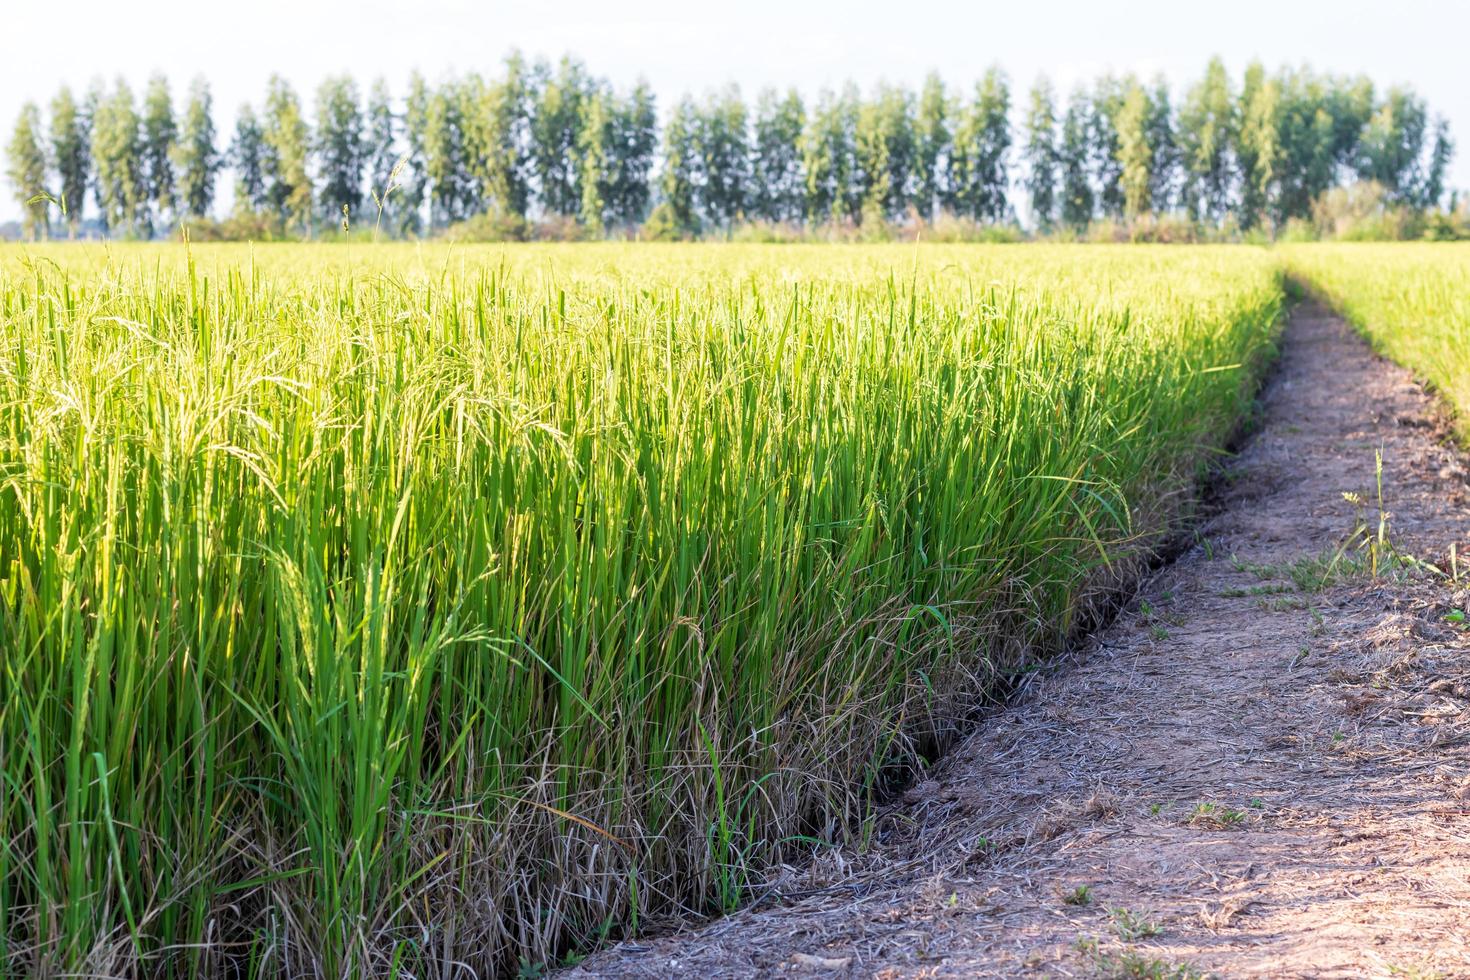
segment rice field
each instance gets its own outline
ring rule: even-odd
[[[1404,365],[1432,386],[1457,414],[1461,439],[1470,438],[1470,246],[1458,243],[1366,244],[1299,245],[1283,249],[1288,271],[1338,310],[1380,353]]]
[[[0,974],[461,977],[539,969],[677,914],[728,910],[747,900],[769,866],[862,838],[864,810],[939,751],[977,704],[1054,650],[1188,513],[1192,487],[1244,414],[1272,348],[1283,300],[1281,264],[1267,251],[1240,247],[649,246],[281,247],[62,246],[0,249]]]

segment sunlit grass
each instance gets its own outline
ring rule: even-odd
[[[1470,438],[1470,245],[1455,243],[1381,243],[1375,244],[1301,245],[1283,249],[1289,271],[1339,310],[1384,355],[1405,365],[1438,391],[1456,413],[1461,438]]]
[[[1063,641],[1090,600],[1181,515],[1189,486],[1243,411],[1274,334],[1281,282],[1269,255],[1246,249],[645,247],[435,249],[289,246],[264,249],[56,248],[0,251],[0,973],[449,976],[553,961],[568,949],[680,910],[713,911],[739,904],[760,867],[846,835],[874,792],[948,737],[982,691]]]

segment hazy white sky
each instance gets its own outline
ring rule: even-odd
[[[1452,169],[1452,185],[1470,188],[1470,92],[1463,53],[1470,33],[1470,3],[1463,0],[1232,0],[1203,3],[1181,0],[1031,0],[948,2],[941,0],[754,0],[716,6],[668,0],[479,0],[257,0],[249,4],[199,0],[3,0],[0,11],[0,122],[6,135],[24,101],[47,102],[62,82],[84,89],[93,77],[125,75],[139,91],[149,75],[161,70],[171,78],[177,99],[193,75],[204,74],[212,83],[223,138],[241,101],[259,101],[270,73],[281,72],[308,98],[322,76],[347,71],[365,84],[381,73],[399,94],[414,67],[434,79],[458,70],[493,70],[513,46],[532,56],[579,55],[593,73],[623,85],[646,76],[666,107],[676,95],[737,81],[749,97],[766,85],[796,85],[807,93],[851,78],[866,88],[880,80],[916,84],[932,68],[952,84],[970,84],[990,63],[1002,66],[1020,89],[1044,71],[1063,89],[1104,71],[1162,72],[1177,85],[1198,75],[1211,54],[1220,54],[1235,77],[1252,58],[1345,73],[1367,72],[1378,84],[1409,83],[1447,118],[1463,147]],[[12,192],[5,187],[0,220],[17,216]]]

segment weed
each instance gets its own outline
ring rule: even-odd
[[[1063,900],[1064,904],[1075,906],[1088,906],[1091,902],[1091,891],[1090,886],[1084,884],[1078,886],[1063,896]]]
[[[1107,910],[1112,920],[1114,929],[1122,940],[1130,942],[1142,938],[1149,938],[1162,934],[1162,928],[1155,922],[1145,916],[1122,907],[1114,907]]]
[[[1086,958],[1099,980],[1207,980],[1208,975],[1188,963],[1173,962],[1163,957],[1150,955],[1129,947],[1118,950],[1104,950],[1096,938],[1080,937],[1072,943],[1073,949]]]
[[[1198,803],[1185,819],[1185,823],[1191,826],[1221,829],[1236,827],[1244,822],[1246,815],[1244,811],[1227,807],[1211,802]]]

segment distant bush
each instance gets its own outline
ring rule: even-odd
[[[1348,186],[1333,188],[1318,197],[1312,206],[1312,224],[1318,238],[1343,241],[1389,241],[1419,238],[1425,225],[1423,215],[1404,205],[1393,202],[1382,185],[1372,181],[1363,181]]]
[[[222,242],[299,240],[299,234],[286,234],[278,217],[255,211],[237,211],[225,219],[191,218],[182,222],[181,227],[187,230],[188,238],[196,242]],[[183,233],[177,225],[169,237],[182,237]]]

